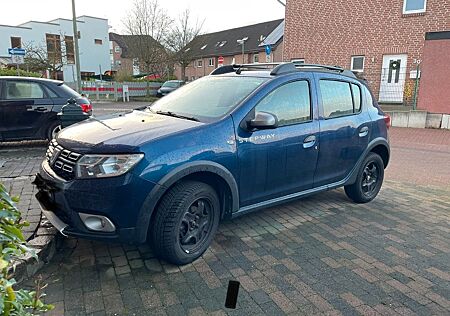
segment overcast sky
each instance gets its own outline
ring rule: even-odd
[[[189,7],[192,13],[200,19],[205,19],[203,32],[211,32],[273,20],[284,17],[284,7],[274,0],[164,0],[159,0],[161,6],[166,8],[170,16],[176,18],[185,9]],[[30,20],[45,21],[51,20],[59,17],[64,18],[71,18],[71,0],[1,0],[0,24],[13,25],[21,24]],[[113,31],[123,32],[122,20],[125,14],[132,6],[134,0],[76,0],[77,15],[89,15],[108,19]]]

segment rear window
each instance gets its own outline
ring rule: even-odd
[[[64,93],[72,97],[81,98],[81,95],[77,92],[70,88],[70,87],[63,83],[64,84],[60,84],[59,87]]]

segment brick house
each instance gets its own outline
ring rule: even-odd
[[[426,32],[450,30],[450,1],[446,0],[349,0],[345,1],[325,0],[314,1],[298,0],[287,0],[285,23],[284,60],[304,59],[306,63],[317,63],[339,65],[361,73],[368,81],[381,103],[412,104],[417,65],[423,58],[425,38]]]
[[[109,33],[110,47],[111,71],[119,72],[130,75],[140,75],[144,70],[142,66],[139,66],[139,59],[133,51],[142,46],[145,47],[154,47],[160,50],[162,54],[166,54],[164,47],[150,36],[148,35],[121,35],[113,32]],[[166,68],[166,66],[161,68]]]
[[[223,57],[223,64],[241,63],[274,62],[283,60],[283,45],[284,23],[283,19],[271,21],[212,33],[205,34],[198,36],[186,46],[183,50],[189,53],[192,61],[185,69],[185,80],[191,81],[209,74],[213,70],[219,66],[219,57]],[[175,76],[181,80],[182,74],[181,66],[175,65]],[[270,56],[266,56],[265,45],[270,45],[272,49]],[[244,55],[242,52],[242,40],[244,40]]]

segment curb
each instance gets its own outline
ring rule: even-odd
[[[35,250],[37,259],[28,254],[21,257],[14,262],[10,270],[10,273],[18,283],[22,282],[32,277],[47,263],[52,259],[56,251],[56,239],[57,231],[47,219],[42,214],[41,220],[32,239],[28,240],[26,245]]]

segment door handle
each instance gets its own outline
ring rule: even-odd
[[[303,146],[306,150],[306,148],[310,148],[314,146],[316,142],[316,136],[314,135],[309,135],[311,136],[307,136],[304,140],[303,142]]]
[[[369,132],[369,128],[366,126],[362,127],[359,131],[359,137],[363,137],[367,136]]]
[[[27,111],[42,112],[47,112],[50,110],[47,107],[43,106],[32,106],[27,108]]]

